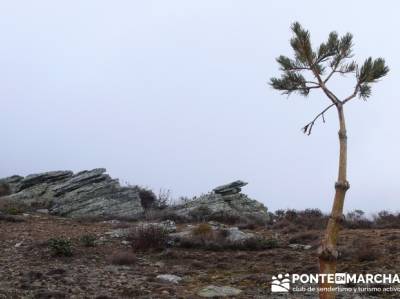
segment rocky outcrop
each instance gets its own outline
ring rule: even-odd
[[[25,177],[15,176],[10,177],[0,180],[0,184],[5,184],[9,186],[10,191],[10,195],[2,197],[2,200],[13,201],[38,208],[47,208],[51,214],[76,217],[83,216],[139,217],[144,211],[141,203],[137,188],[127,187],[122,187],[117,180],[110,177],[103,168],[99,168],[88,171],[83,171],[75,174],[71,171],[55,171],[29,175]]]
[[[199,220],[218,220],[222,218],[228,219],[243,218],[265,223],[269,222],[269,216],[267,208],[261,203],[248,197],[248,196],[242,193],[235,193],[221,194],[215,192],[221,192],[221,187],[218,187],[216,191],[197,197],[182,204],[173,207],[175,214],[184,217]],[[227,187],[228,189],[233,187]]]

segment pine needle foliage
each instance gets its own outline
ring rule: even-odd
[[[270,79],[270,84],[274,89],[278,90],[287,95],[294,93],[307,97],[312,89],[324,88],[325,84],[334,74],[338,73],[342,75],[350,74],[354,74],[356,79],[355,95],[365,100],[371,96],[371,84],[376,82],[388,73],[389,69],[383,58],[372,59],[371,57],[367,58],[363,64],[359,65],[353,59],[353,37],[350,33],[340,36],[334,31],[329,34],[327,41],[322,43],[315,49],[313,49],[310,38],[310,33],[301,26],[299,22],[294,22],[291,27],[293,34],[290,44],[294,52],[293,58],[282,55],[276,59],[282,72],[281,77],[275,77]],[[308,70],[317,81],[308,81],[302,73]]]

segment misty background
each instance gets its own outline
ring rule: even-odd
[[[300,129],[329,104],[329,100],[318,90],[307,99],[293,94],[289,99],[268,86],[269,78],[280,75],[275,58],[281,54],[290,55],[290,24],[297,20],[310,31],[315,46],[325,40],[331,30],[354,33],[356,60],[361,63],[368,56],[385,58],[391,70],[388,76],[373,86],[372,96],[368,102],[356,99],[346,105],[349,142],[348,175],[351,187],[346,197],[345,210],[359,208],[369,212],[385,209],[398,211],[400,168],[399,100],[397,93],[400,63],[398,33],[400,27],[399,6],[396,1],[337,1],[329,6],[320,1],[103,1],[50,1],[3,1],[0,5],[0,106],[1,116],[0,177],[66,169],[79,170],[106,167],[110,176],[120,178],[121,182],[147,186],[155,190],[170,189],[173,197],[198,195],[209,191],[215,186],[239,179],[249,182],[243,191],[272,210],[291,208],[302,209],[310,207],[330,211],[337,171],[338,152],[337,115],[333,109],[326,114],[326,124],[317,123],[311,136],[303,136]],[[341,98],[353,92],[354,79],[343,79],[339,77],[330,85]]]

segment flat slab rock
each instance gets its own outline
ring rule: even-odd
[[[198,296],[206,298],[215,298],[224,297],[235,296],[239,295],[242,291],[242,290],[228,286],[218,286],[210,285],[200,290],[197,294]]]

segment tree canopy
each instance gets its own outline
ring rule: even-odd
[[[334,31],[330,33],[326,42],[322,43],[314,50],[310,40],[310,33],[306,30],[297,22],[294,22],[291,27],[293,34],[290,44],[294,52],[294,59],[281,55],[276,60],[280,66],[280,70],[283,72],[280,78],[271,78],[270,85],[275,89],[280,90],[284,94],[290,95],[294,92],[304,96],[308,96],[311,90],[321,88],[334,104],[343,104],[357,96],[365,100],[371,95],[371,84],[376,82],[387,74],[389,69],[383,58],[372,59],[371,57],[367,58],[361,66],[353,59],[353,37],[350,33],[340,36]],[[353,93],[343,100],[339,100],[336,95],[327,88],[326,83],[331,79],[334,74],[355,74],[356,82]],[[314,80],[307,80],[302,73],[308,70],[313,76]]]

